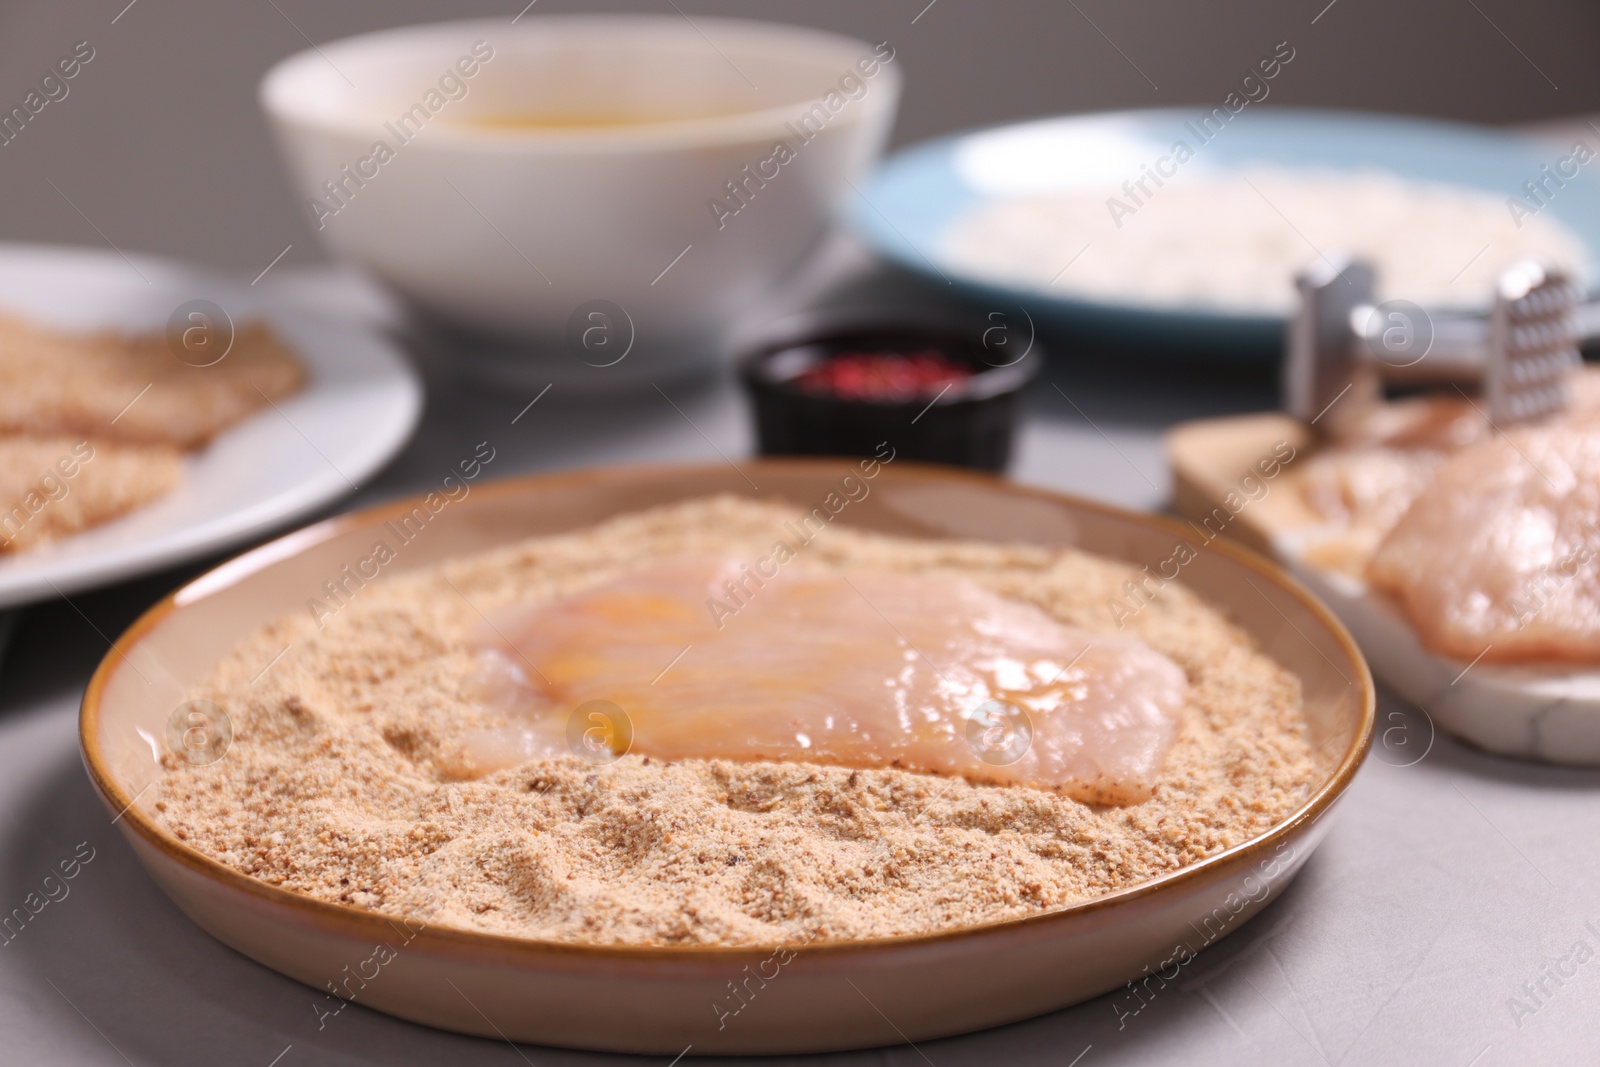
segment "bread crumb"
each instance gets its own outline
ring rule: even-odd
[[[33,437],[0,434],[0,554],[33,548],[121,516],[169,492],[182,477],[182,454],[165,445],[136,445],[59,436]]]
[[[1316,781],[1296,677],[1255,649],[1244,633],[1178,583],[1171,583],[1126,628],[1185,668],[1192,704],[1150,801],[1127,807],[1090,806],[1038,788],[976,785],[959,778],[793,763],[623,758],[601,767],[575,757],[531,762],[469,782],[450,778],[466,732],[504,722],[466,697],[479,615],[514,602],[556,597],[685,551],[762,555],[795,507],[719,496],[621,516],[584,531],[539,538],[368,583],[333,614],[308,610],[275,621],[238,645],[190,697],[215,701],[231,718],[234,745],[223,760],[200,767],[166,755],[156,818],[193,848],[253,878],[319,899],[457,929],[568,943],[741,945],[854,940],[927,933],[1051,912],[1177,869],[1265,832],[1303,802]],[[1109,604],[1136,569],[1070,549],[899,538],[832,526],[803,550],[812,563],[955,571],[1084,629],[1113,632]],[[292,650],[254,684],[252,680],[287,643]]]

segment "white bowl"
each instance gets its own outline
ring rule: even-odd
[[[521,20],[451,22],[372,33],[313,48],[276,64],[259,91],[305,209],[330,250],[388,283],[428,317],[494,342],[526,381],[645,382],[714,362],[739,314],[753,308],[819,239],[851,182],[873,163],[891,126],[901,80],[891,47],[797,27],[710,18],[531,15]],[[569,125],[492,126],[485,120],[516,114],[566,117]]]

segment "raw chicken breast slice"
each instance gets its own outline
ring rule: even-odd
[[[591,700],[615,703],[632,723],[631,752],[667,759],[797,760],[853,767],[887,767],[1056,789],[1090,803],[1126,804],[1148,798],[1180,724],[1187,697],[1187,678],[1174,662],[1136,639],[1069,628],[1031,605],[1004,598],[961,576],[786,566],[774,577],[761,579],[732,559],[684,556],[562,599],[503,612],[485,632],[484,653],[499,665],[489,701],[530,723],[565,717]],[[476,741],[471,756],[484,769],[509,766],[550,750],[559,729],[517,725]]]
[[[1399,601],[1426,647],[1457,659],[1511,662],[1542,660],[1600,662],[1600,568],[1592,562],[1600,550],[1600,425],[1582,410],[1550,425],[1513,430],[1456,452],[1442,466],[1377,549],[1366,573],[1371,584]]]

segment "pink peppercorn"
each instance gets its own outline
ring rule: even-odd
[[[935,348],[911,353],[888,351],[871,352],[855,351],[840,352],[795,378],[796,384],[809,391],[828,393],[841,399],[875,401],[902,401],[936,395],[950,385],[972,376],[971,369],[946,357]]]

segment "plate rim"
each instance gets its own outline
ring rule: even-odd
[[[92,784],[129,835],[191,873],[271,908],[286,908],[313,925],[336,925],[353,934],[392,932],[383,913],[318,899],[254,879],[198,851],[157,826],[114,778],[99,742],[103,695],[112,676],[127,659],[124,647],[133,645],[183,605],[226,588],[244,577],[305,548],[358,528],[402,516],[421,501],[420,494],[331,517],[245,551],[166,594],[119,635],[98,664],[81,700],[78,729],[79,752]],[[1038,914],[922,934],[810,943],[805,950],[829,960],[914,950],[1077,923],[1100,912],[1148,898],[1174,886],[1196,883],[1221,870],[1272,850],[1328,814],[1347,789],[1368,755],[1376,721],[1376,690],[1367,662],[1343,623],[1308,588],[1267,557],[1221,538],[1209,546],[1283,591],[1309,610],[1334,638],[1354,672],[1360,721],[1338,763],[1300,806],[1261,834],[1183,867],[1090,900]],[[792,942],[727,945],[598,945],[545,940],[427,925],[416,936],[455,953],[486,952],[535,964],[542,959],[675,965],[746,957],[795,947]],[[1098,513],[1107,518],[1149,524],[1172,534],[1187,535],[1187,527],[1176,518],[1139,512],[982,473],[906,462],[903,470],[910,478],[974,485]],[[634,481],[664,473],[722,473],[724,463],[599,466],[511,477],[481,486],[478,492],[496,496],[516,495],[531,488],[575,486]],[[796,459],[758,459],[745,468],[836,472],[846,458]]]

